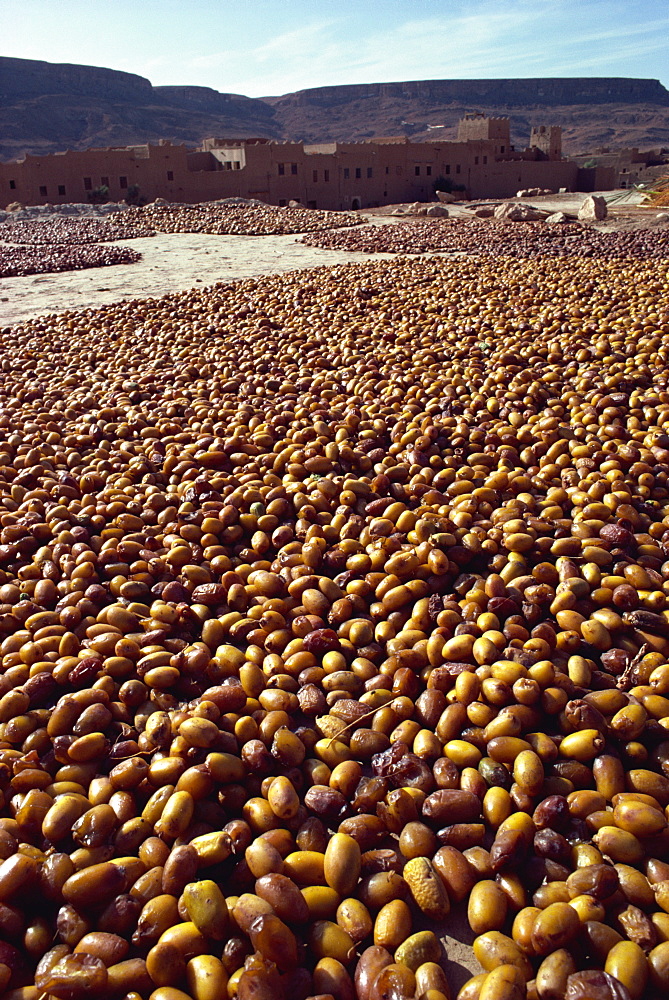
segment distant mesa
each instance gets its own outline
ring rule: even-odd
[[[669,106],[669,93],[659,81],[651,79],[619,78],[545,78],[417,81],[324,87],[308,89],[279,97],[265,98],[267,102],[276,107],[284,104],[328,107],[358,99],[430,101],[433,108],[436,104],[447,105],[452,102],[483,103],[492,100],[506,108],[518,105],[540,105],[544,106],[582,104],[636,103],[642,102]]]
[[[70,64],[53,64],[48,62],[5,57],[0,57],[0,96],[4,99],[11,96],[26,97],[51,95],[76,95],[105,98],[109,100],[130,100],[150,97],[153,89],[149,80],[137,75],[105,68]]]
[[[219,134],[241,138],[252,135],[278,139],[282,137],[282,130],[275,111],[263,101],[236,94],[224,94],[206,87],[186,86],[153,87],[149,80],[137,75],[103,68],[0,57],[0,160],[18,159],[29,153],[40,155],[74,149],[131,145],[162,140],[195,145],[208,135]]]
[[[259,99],[198,86],[180,85],[155,87],[142,76],[105,68],[0,57],[0,159],[17,159],[28,153],[39,155],[71,149],[130,145],[160,140],[197,145],[207,136],[224,135],[230,138],[260,137],[311,142],[358,141],[381,135],[403,135],[415,139],[454,138],[458,120],[471,109],[512,118],[512,141],[522,141],[537,119],[563,126],[563,146],[568,153],[604,145],[654,147],[669,144],[669,93],[658,80],[626,78],[550,78],[487,80],[440,80],[361,84],[315,88]]]

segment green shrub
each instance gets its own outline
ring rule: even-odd
[[[101,185],[88,193],[88,200],[90,204],[106,204],[109,200],[109,188],[105,185]]]
[[[134,184],[129,186],[125,199],[125,203],[132,206],[142,206],[147,203],[148,199],[140,194],[140,189],[138,185]]]

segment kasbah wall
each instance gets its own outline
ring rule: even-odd
[[[109,188],[109,201],[122,201],[134,185],[146,201],[162,198],[170,202],[194,203],[235,196],[258,199],[273,205],[285,205],[293,199],[310,208],[343,210],[434,199],[434,183],[438,177],[449,179],[472,199],[512,197],[518,189],[530,187],[573,190],[613,188],[614,170],[588,171],[586,187],[582,186],[585,176],[576,163],[561,157],[561,128],[557,126],[533,128],[529,148],[517,152],[510,144],[510,122],[504,118],[488,118],[475,112],[460,122],[457,141],[411,143],[404,137],[387,137],[360,143],[305,144],[254,139],[240,140],[206,139],[197,151],[162,140],[160,144],[66,152],[42,157],[29,155],[20,161],[0,163],[0,207],[16,201],[26,205],[86,202],[91,191],[103,185]]]

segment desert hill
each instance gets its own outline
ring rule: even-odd
[[[622,78],[558,78],[491,80],[436,80],[313,88],[279,96],[256,99],[197,86],[154,86],[141,76],[103,68],[0,57],[0,159],[21,158],[25,153],[44,154],[70,149],[128,145],[163,139],[195,145],[208,135],[242,138],[251,136],[319,142],[328,140],[357,141],[381,135],[406,135],[413,139],[454,139],[457,122],[466,111],[478,110],[511,118],[513,140],[520,148],[527,143],[531,124],[562,124],[564,150],[575,153],[600,146],[649,148],[669,145],[669,93],[658,80]]]
[[[557,124],[563,127],[563,147],[570,153],[605,145],[651,147],[669,144],[669,93],[658,80],[619,78],[539,78],[498,80],[442,80],[316,88],[265,99],[276,111],[285,134],[315,142],[331,138],[365,139],[377,135],[405,134],[415,140],[455,138],[457,122],[468,111],[475,110],[511,119],[512,139],[520,149],[526,145],[532,124]]]
[[[264,101],[235,94],[226,94],[204,87],[154,87],[143,77],[103,68],[42,62],[0,57],[0,159],[18,159],[26,153],[43,154],[72,149],[130,145],[167,139],[177,143],[198,144],[205,136],[218,135],[240,137],[253,135],[280,138],[282,133],[275,111]]]

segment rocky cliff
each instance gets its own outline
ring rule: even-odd
[[[491,80],[431,80],[315,88],[261,100],[196,86],[154,86],[142,76],[101,68],[0,57],[0,159],[13,159],[29,153],[43,154],[62,150],[134,144],[163,138],[195,145],[207,136],[286,138],[312,142],[358,140],[375,136],[403,134],[415,139],[453,139],[458,119],[469,110],[511,117],[513,142],[525,146],[532,124],[562,124],[564,148],[572,153],[604,145],[669,146],[669,93],[658,80],[618,78],[554,78]]]
[[[126,145],[166,139],[195,145],[208,135],[243,137],[251,135],[281,138],[282,131],[273,108],[264,101],[201,87],[153,87],[148,79],[135,75],[97,67],[50,63],[0,57],[0,159],[21,158],[25,153],[44,154],[70,149]]]
[[[115,100],[141,100],[151,94],[153,88],[149,80],[137,75],[104,68],[70,64],[55,64],[39,61],[0,57],[0,98],[38,96],[49,94],[71,95],[78,94]]]
[[[492,115],[508,116],[511,120],[513,142],[520,147],[526,145],[532,124],[555,124],[563,126],[564,149],[574,151],[610,144],[647,146],[669,145],[669,93],[658,80],[648,79],[608,78],[538,78],[533,79],[469,80],[436,80],[317,88],[265,99],[275,110],[285,134],[318,142],[332,138],[361,140],[376,135],[404,134],[414,139],[453,139],[458,119],[468,111],[477,110]]]
[[[275,107],[300,106],[329,107],[366,99],[377,101],[391,100],[428,101],[443,104],[477,101],[492,102],[511,107],[537,103],[547,106],[577,104],[644,103],[669,107],[669,93],[657,79],[608,78],[544,78],[522,79],[446,80],[418,81],[339,86],[308,89],[278,97],[264,98]]]

